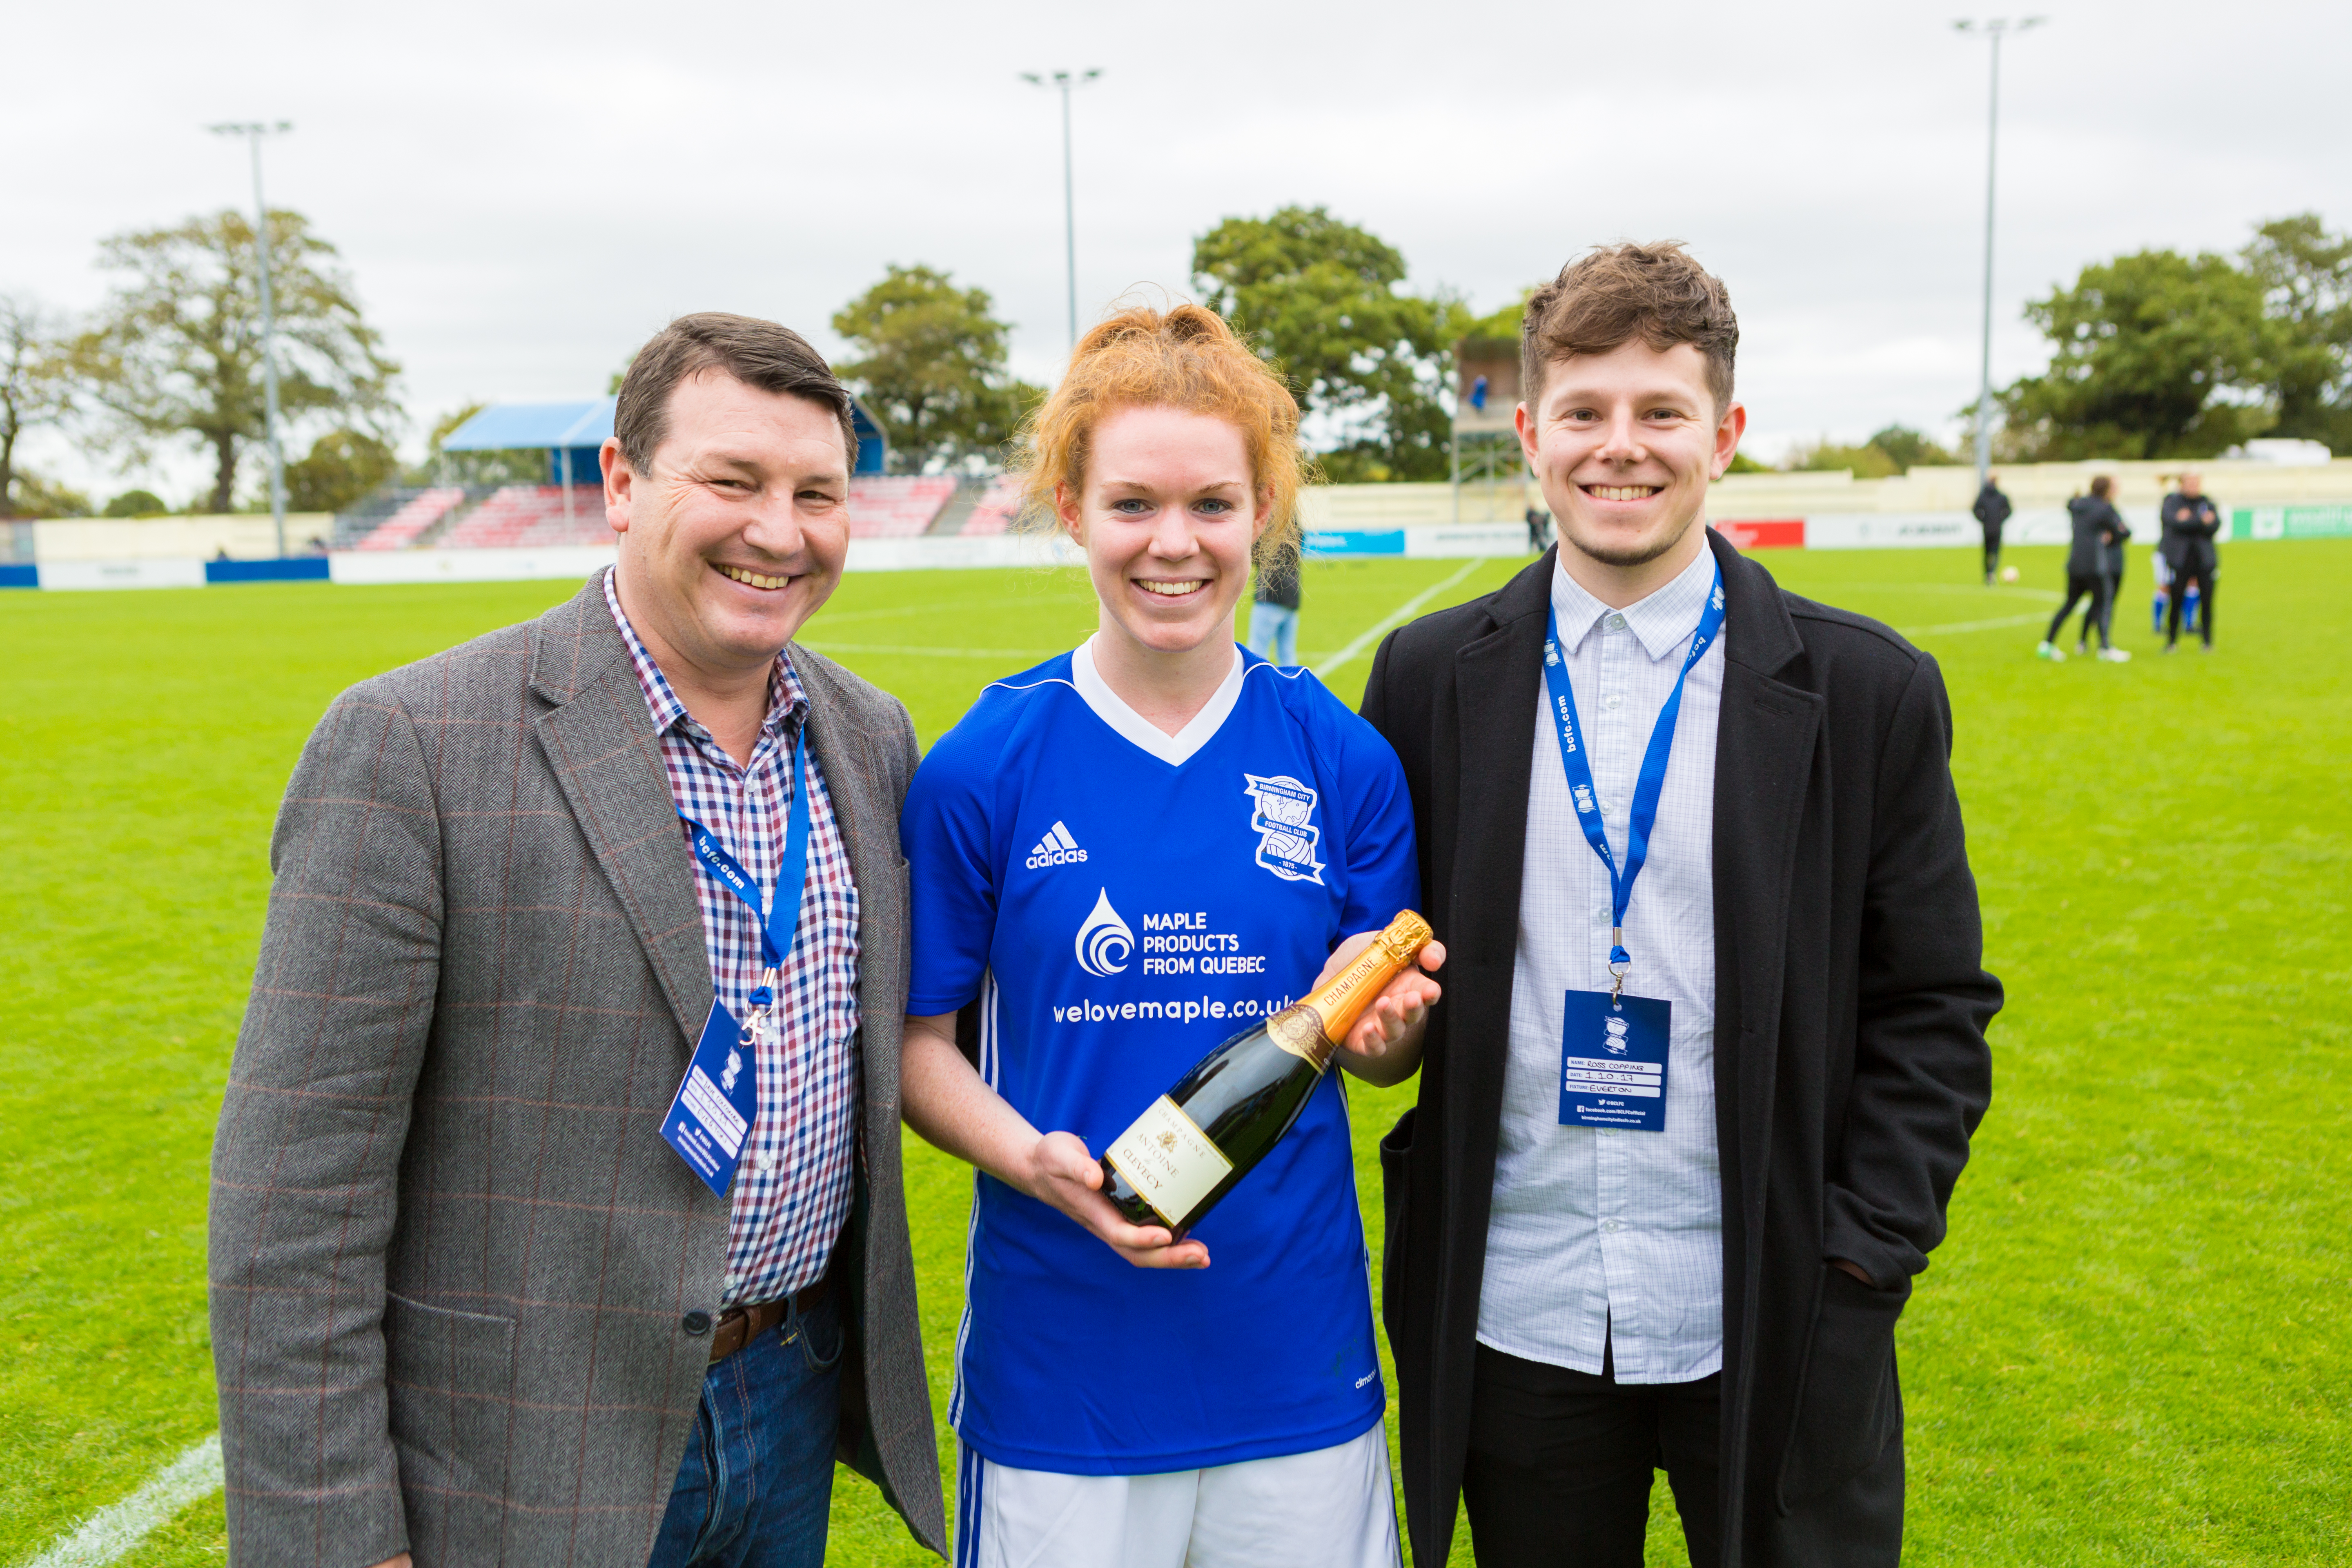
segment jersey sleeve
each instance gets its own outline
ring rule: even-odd
[[[900,843],[910,868],[911,955],[908,1013],[924,1017],[954,1012],[976,998],[990,959],[998,909],[997,858],[993,853],[993,781],[973,736],[952,733],[941,739],[914,773],[901,815]]]
[[[1422,909],[1414,821],[1402,767],[1391,747],[1367,721],[1341,708],[1339,737],[1347,802],[1346,847],[1348,874],[1340,935],[1383,928],[1402,909]]]

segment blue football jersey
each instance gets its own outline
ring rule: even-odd
[[[930,1016],[981,1003],[980,1072],[1039,1131],[1071,1131],[1098,1155],[1210,1048],[1303,994],[1343,936],[1381,927],[1419,896],[1411,807],[1400,764],[1385,741],[1304,670],[1275,667],[1245,650],[1216,696],[1179,737],[1164,735],[1108,692],[1085,647],[989,688],[920,764],[903,811],[902,842],[911,864],[914,935],[909,1013]],[[1291,1133],[1192,1231],[1213,1256],[1207,1270],[1137,1269],[1066,1216],[982,1173],[977,1177],[950,1421],[966,1443],[998,1464],[1066,1474],[1150,1474],[1315,1450],[1353,1439],[1380,1420],[1384,1405],[1340,1072],[1317,1085]]]

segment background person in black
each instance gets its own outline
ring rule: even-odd
[[[2093,479],[2090,496],[2074,498],[2068,502],[2072,529],[2072,543],[2067,563],[2067,597],[2053,619],[2036,653],[2044,659],[2060,660],[2065,656],[2057,642],[2063,624],[2078,601],[2087,600],[2078,652],[2095,625],[2099,632],[2101,659],[2119,662],[2130,656],[2112,647],[2109,634],[2109,577],[2106,572],[2108,547],[2120,548],[2120,540],[2128,537],[2128,528],[2112,504],[2113,479],[2103,475]]]
[[[2204,650],[2211,651],[2219,552],[2215,543],[2221,521],[2214,501],[2201,494],[2201,475],[2192,468],[2179,474],[2178,489],[2165,497],[2160,506],[2161,535],[2158,549],[2172,574],[2165,652],[2175,650],[2180,630],[2182,607],[2191,578],[2199,584],[2201,606],[2197,627]]]
[[[2126,564],[2126,543],[2133,532],[2117,510],[2114,536],[2102,545],[2101,558],[2105,594],[2100,620],[2103,646],[2111,647],[2113,617]],[[2127,659],[2129,653],[2126,652],[2121,657]],[[2078,651],[2082,638],[2078,637]]]
[[[1999,566],[2003,525],[2013,510],[2010,499],[1999,489],[1997,473],[1988,473],[1985,482],[1971,508],[1983,531],[1983,579],[1987,586],[1993,585]]]
[[[1279,545],[1258,565],[1247,643],[1250,649],[1281,668],[1297,665],[1297,630],[1301,602],[1299,552],[1294,543]]]

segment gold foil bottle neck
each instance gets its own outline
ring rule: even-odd
[[[1283,1049],[1313,1062],[1319,1073],[1362,1012],[1394,976],[1412,965],[1433,934],[1428,923],[1412,910],[1401,911],[1345,968],[1297,1005],[1269,1022],[1268,1032]]]
[[[1376,944],[1385,949],[1400,968],[1412,963],[1424,946],[1433,940],[1433,930],[1417,912],[1408,910],[1400,912],[1376,940]]]

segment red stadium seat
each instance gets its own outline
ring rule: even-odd
[[[887,538],[914,536],[925,531],[953,494],[957,483],[951,476],[893,476],[862,475],[851,479],[849,502],[851,536],[856,538]]]
[[[405,548],[443,517],[465,497],[462,487],[430,488],[415,496],[354,544],[356,550],[378,551]]]
[[[440,548],[541,547],[611,543],[614,536],[606,521],[600,487],[573,486],[571,520],[566,520],[562,486],[504,486],[465,517],[438,542]],[[953,494],[957,481],[950,476],[855,476],[849,487],[850,535],[862,538],[905,537],[923,533]],[[398,548],[422,532],[453,503],[446,503],[394,542],[379,544],[373,542],[394,526],[390,520],[372,535],[366,548]]]
[[[996,477],[983,492],[960,532],[965,536],[1004,533],[1021,510],[1024,476],[1006,472]]]

